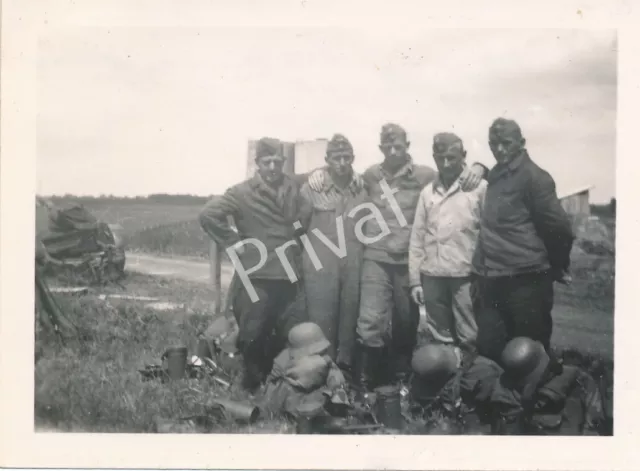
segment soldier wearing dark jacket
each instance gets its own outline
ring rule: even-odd
[[[525,140],[518,125],[513,121],[500,118],[494,121],[489,131],[489,144],[498,164],[489,172],[477,249],[473,261],[473,270],[476,275],[476,312],[478,327],[478,352],[497,361],[507,342],[514,337],[525,336],[540,342],[549,351],[552,330],[553,282],[561,280],[569,267],[570,255],[574,237],[570,220],[563,209],[557,196],[553,178],[531,160],[525,147]]]
[[[234,250],[237,254],[236,271],[238,278],[234,281],[230,299],[239,328],[237,346],[243,356],[244,366],[244,387],[253,391],[262,383],[271,369],[274,357],[284,346],[289,330],[294,326],[306,320],[306,305],[301,277],[302,273],[300,265],[301,246],[296,238],[304,231],[310,215],[310,209],[300,193],[302,177],[290,177],[283,173],[284,158],[281,143],[272,139],[264,138],[257,142],[256,159],[258,169],[254,177],[232,187],[226,191],[224,195],[209,202],[202,211],[199,218],[201,225],[207,234],[226,249],[244,240],[245,244]],[[229,226],[228,216],[233,217],[237,229],[237,233]]]

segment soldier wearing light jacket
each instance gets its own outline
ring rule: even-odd
[[[455,345],[466,353],[475,353],[477,330],[471,294],[472,259],[477,243],[483,202],[487,184],[483,181],[472,191],[462,191],[459,178],[465,168],[466,152],[461,139],[453,133],[440,133],[434,136],[433,155],[440,176],[427,185],[421,193],[418,202],[411,234],[409,253],[409,272],[412,300],[426,308],[428,336],[432,342]]]

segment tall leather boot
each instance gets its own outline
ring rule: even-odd
[[[356,401],[362,402],[367,393],[371,393],[376,386],[376,377],[375,372],[380,363],[381,349],[377,348],[368,347],[361,344],[357,344],[354,357],[354,368],[353,372],[354,388],[357,393]]]

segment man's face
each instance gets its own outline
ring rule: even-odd
[[[351,174],[354,157],[352,153],[348,151],[339,151],[335,152],[331,152],[326,158],[326,161],[331,172],[335,175],[339,177],[344,177]]]
[[[384,156],[386,161],[393,165],[401,165],[406,161],[409,144],[405,135],[397,134],[382,141],[379,147]]]
[[[489,139],[489,145],[495,158],[498,163],[508,163],[521,154],[524,147],[524,140],[520,134],[515,132],[510,132],[495,128],[490,130]]]
[[[434,149],[433,155],[438,171],[445,180],[451,181],[457,178],[463,171],[466,154],[461,143],[455,143],[443,149]]]
[[[258,171],[263,180],[270,185],[276,185],[282,181],[284,173],[283,172],[284,160],[283,156],[273,155],[271,156],[266,156],[258,158],[257,161]]]

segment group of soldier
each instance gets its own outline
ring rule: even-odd
[[[602,433],[606,417],[598,384],[584,371],[564,364],[551,351],[554,282],[567,283],[573,239],[572,225],[557,196],[553,178],[530,158],[522,132],[517,122],[499,117],[489,127],[489,145],[497,163],[490,169],[479,163],[468,164],[463,139],[450,132],[437,133],[433,139],[433,156],[438,171],[413,160],[406,130],[391,122],[381,127],[379,148],[384,158],[360,175],[353,170],[355,151],[346,136],[337,133],[328,141],[325,166],[303,175],[286,175],[282,144],[266,137],[256,142],[256,175],[211,200],[200,213],[200,224],[207,234],[226,249],[246,278],[233,277],[229,299],[239,330],[237,345],[243,360],[242,386],[254,394],[283,366],[282,354],[296,344],[297,351],[310,352],[316,345],[335,378],[344,378],[361,402],[380,385],[398,384],[408,390],[414,402],[436,409],[445,423],[459,423],[463,411],[487,412],[494,433],[518,433],[572,427],[573,433]],[[574,397],[581,410],[577,424],[567,424],[565,411]],[[246,240],[259,240],[265,252]],[[283,246],[289,263],[282,263]]]

